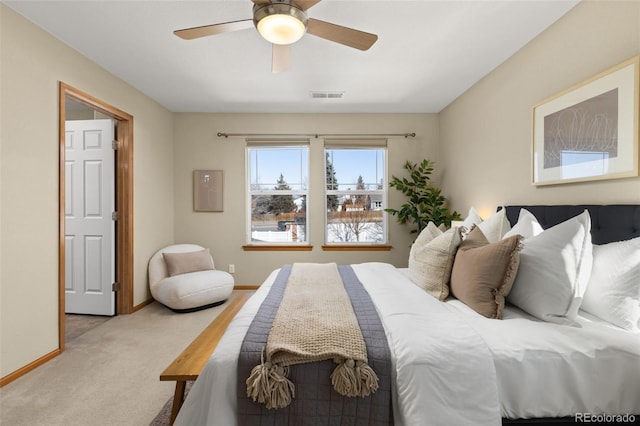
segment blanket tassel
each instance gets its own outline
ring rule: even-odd
[[[288,372],[286,368],[267,361],[255,366],[246,382],[247,386],[247,396],[251,398],[254,402],[264,404],[267,409],[274,409],[287,407],[295,395],[295,386],[287,377]]]
[[[331,382],[335,390],[340,394],[347,397],[354,397],[358,396],[363,397],[367,396],[374,392],[378,389],[378,378],[374,371],[366,362],[347,359],[338,363],[331,376]]]

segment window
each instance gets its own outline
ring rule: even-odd
[[[249,221],[248,240],[249,244],[307,243],[308,162],[309,150],[308,145],[294,144],[275,146],[272,142],[269,146],[254,144],[247,147],[248,167]]]
[[[325,239],[327,244],[386,244],[387,239],[385,207],[386,203],[386,141],[383,147],[349,147],[325,145],[325,163],[326,193],[325,200],[326,220]]]

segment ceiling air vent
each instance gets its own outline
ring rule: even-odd
[[[310,94],[311,98],[316,99],[341,99],[344,95],[345,92],[341,91],[311,91]]]

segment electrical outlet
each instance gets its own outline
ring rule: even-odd
[[[235,274],[235,265],[233,264],[229,264],[229,273],[233,274],[234,272]]]

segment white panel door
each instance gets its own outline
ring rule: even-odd
[[[112,289],[112,284],[115,280],[115,223],[112,219],[115,201],[115,156],[111,145],[114,138],[114,122],[108,120],[95,120],[66,121],[65,126],[66,139],[65,144],[65,235],[65,289],[66,313],[105,315],[115,315],[115,294]]]

